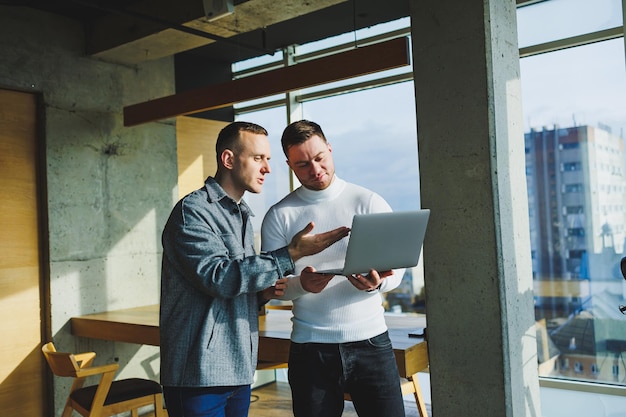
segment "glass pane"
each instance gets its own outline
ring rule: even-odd
[[[518,41],[520,48],[602,30],[622,26],[622,9],[621,0],[550,0],[523,7],[517,9],[518,33]]]
[[[312,42],[299,46],[297,50],[297,54],[306,54],[328,48],[338,45],[358,42],[360,40],[376,36],[394,31],[400,29],[408,28],[410,25],[410,18],[406,17],[393,21],[358,30],[355,32],[351,32],[332,37],[318,41]]]
[[[304,103],[304,118],[320,124],[333,148],[333,153],[337,175],[348,181],[370,188],[385,198],[395,211],[420,209],[416,121],[413,86],[412,81],[391,86],[372,89]]]
[[[624,51],[624,38],[524,58],[520,60],[525,131],[552,126],[592,125],[601,124],[611,130],[614,134],[622,136],[626,117],[626,102],[624,94],[626,90]]]
[[[256,99],[246,101],[242,101],[234,104],[235,111],[243,109],[247,107],[258,106],[265,104],[267,108],[267,103],[277,102],[284,103],[286,99],[285,94],[281,93],[282,94],[277,94],[263,97]]]
[[[619,268],[626,239],[626,157],[623,136],[626,125],[626,76],[623,38],[522,59],[520,63],[525,123],[526,169],[527,176],[536,319],[545,321],[547,331],[538,340],[538,355],[541,363],[540,374],[549,377],[625,385],[626,317],[620,311],[620,305],[625,304],[626,285]]]
[[[420,208],[419,180],[416,121],[413,82],[407,82],[386,87],[376,88],[309,102],[303,104],[304,118],[319,123],[332,146],[336,172],[339,177],[375,191],[388,201],[394,211],[414,210]],[[386,294],[386,309],[395,312],[423,312],[423,293],[423,271],[420,263],[417,268],[408,269],[400,286],[396,289]]]

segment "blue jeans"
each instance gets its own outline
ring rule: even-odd
[[[250,405],[251,389],[250,385],[242,386],[218,387],[201,387],[197,388],[177,387],[164,387],[164,398],[169,417],[247,417]]]
[[[344,407],[344,392],[349,392],[357,414],[361,417],[404,417],[405,413],[400,384],[400,379],[389,335],[387,332],[367,340],[338,344],[308,343],[303,344],[291,343],[290,350],[288,376],[292,393],[294,417],[341,417]]]

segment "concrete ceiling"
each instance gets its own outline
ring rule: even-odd
[[[409,15],[409,0],[234,0],[234,13],[210,21],[206,16],[203,0],[0,0],[0,4],[31,7],[62,15],[82,22],[85,27],[86,54],[105,60],[130,65],[174,55],[188,55],[200,60],[229,63],[274,52],[292,44],[301,44],[404,17]],[[227,0],[205,0],[209,4],[218,6]]]

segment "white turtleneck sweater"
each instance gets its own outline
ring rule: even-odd
[[[348,239],[347,237],[318,254],[302,258],[295,263],[295,276],[291,277],[284,299],[293,301],[293,327],[291,339],[297,343],[315,342],[320,343],[342,343],[367,339],[387,331],[380,292],[388,291],[397,287],[401,281],[404,269],[395,270],[393,275],[384,279],[380,291],[369,292],[356,289],[345,276],[335,276],[324,290],[318,294],[309,293],[301,287],[299,272],[307,266],[312,266],[317,270],[343,267]],[[304,228],[311,220],[316,224],[312,234],[328,231],[341,226],[351,227],[353,214],[391,211],[390,206],[381,196],[365,188],[346,182],[336,177],[327,189],[319,191],[310,190],[301,186],[269,209],[263,221],[262,230],[262,251],[270,251],[286,246],[295,234]]]

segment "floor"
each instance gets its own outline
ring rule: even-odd
[[[540,391],[541,411],[541,417],[626,417],[626,395],[611,395],[565,389],[560,389],[541,387]],[[279,382],[268,384],[253,390],[253,402],[250,409],[249,417],[292,417],[291,406],[291,396],[287,380],[280,375]],[[428,415],[432,417],[430,394],[430,379],[428,373],[419,373],[419,381],[425,399]],[[406,417],[418,417],[417,409],[409,394],[405,399]],[[358,417],[350,402],[346,402],[346,406],[343,417]]]
[[[252,395],[252,403],[250,408],[249,417],[292,417],[291,404],[291,396],[288,383],[279,381],[268,384],[253,390]],[[410,400],[408,395],[405,399],[405,405],[406,417],[417,417],[419,416],[415,402]],[[344,412],[342,417],[358,417],[351,402],[346,401]],[[428,410],[430,417],[430,410]]]

